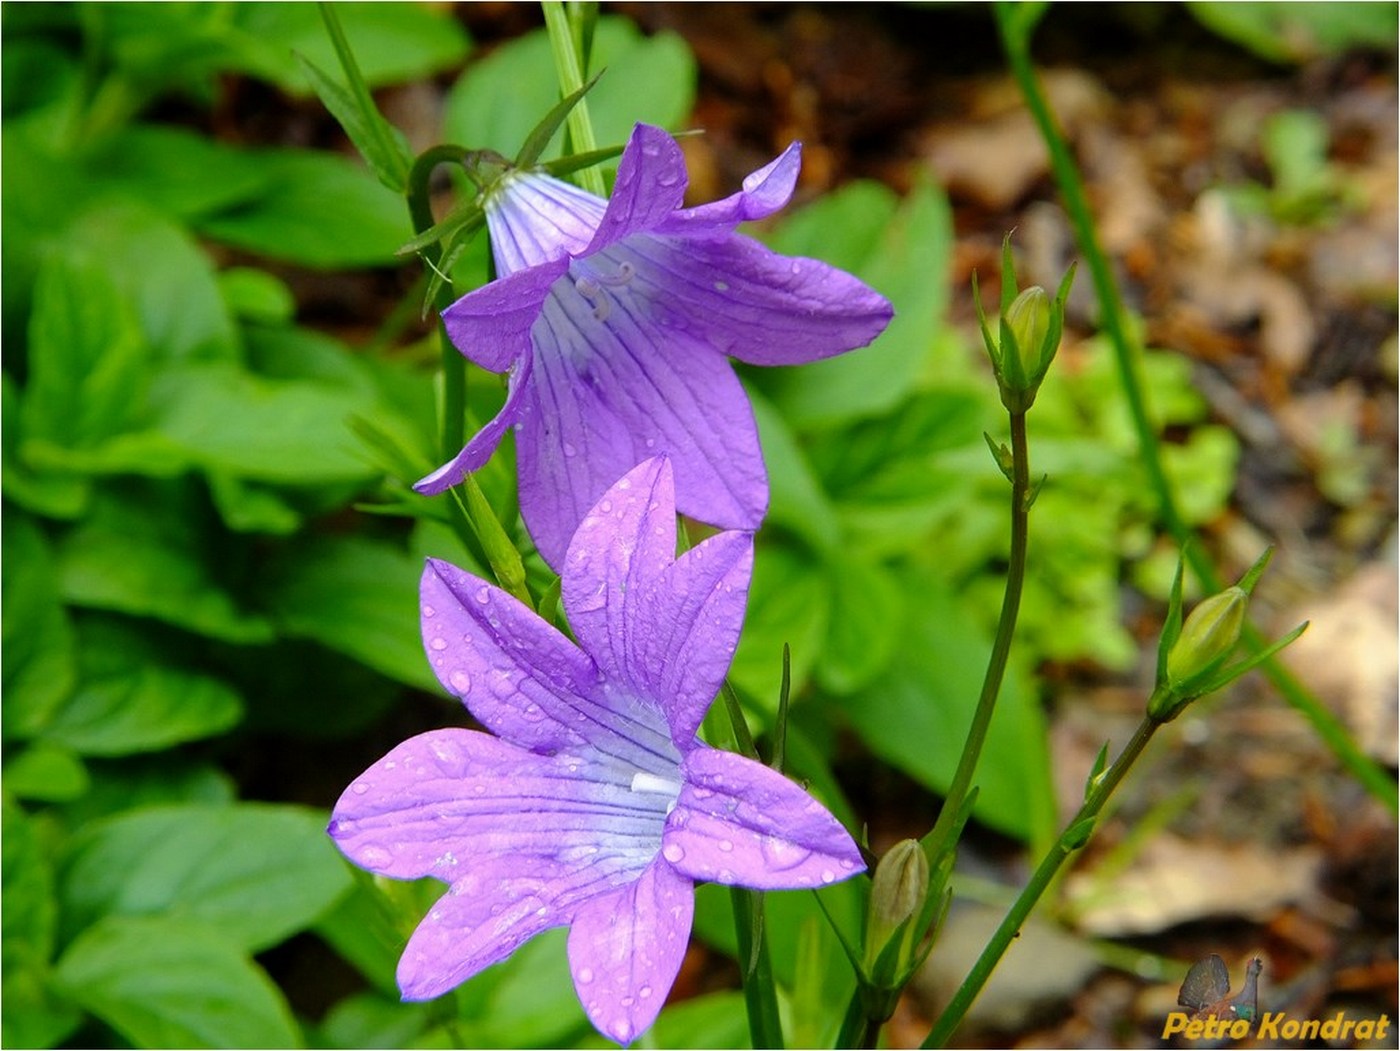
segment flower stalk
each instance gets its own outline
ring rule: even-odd
[[[562,95],[567,97],[583,88],[586,77],[586,35],[584,22],[588,15],[585,7],[597,5],[570,4],[567,9],[563,0],[544,0],[542,7]],[[571,153],[588,153],[597,149],[586,100],[581,100],[568,114],[567,125]],[[606,195],[602,174],[595,166],[578,171],[578,180],[582,188],[601,197]]]
[[[1129,337],[1122,302],[1108,259],[1099,243],[1086,191],[1071,153],[1033,69],[1028,43],[1038,15],[1035,5],[998,2],[993,9],[1008,65],[1049,153],[1053,175],[1095,287],[1103,329],[1114,352],[1123,393],[1138,440],[1139,455],[1164,524],[1187,556],[1193,572],[1208,593],[1222,590],[1220,575],[1205,553],[1191,543],[1192,534],[1178,508],[1147,407],[1137,352]],[[1260,668],[1286,701],[1303,715],[1351,774],[1394,814],[1400,813],[1400,788],[1390,776],[1360,750],[1340,721],[1276,659],[1264,658]],[[1265,638],[1248,622],[1243,629],[1244,644],[1257,656],[1266,650]]]

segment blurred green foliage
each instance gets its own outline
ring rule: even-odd
[[[561,934],[542,937],[436,1004],[398,1004],[392,971],[405,939],[441,885],[377,882],[343,863],[324,835],[324,815],[276,798],[279,785],[240,783],[261,746],[375,736],[409,689],[436,692],[418,641],[417,578],[427,554],[481,571],[444,505],[414,497],[406,485],[436,463],[431,344],[399,335],[422,302],[412,288],[362,349],[297,321],[296,274],[388,268],[412,233],[403,201],[354,159],[321,150],[243,146],[213,132],[235,86],[268,93],[268,106],[297,105],[312,89],[294,50],[331,80],[339,66],[311,4],[6,5],[3,9],[3,447],[4,1044],[8,1046],[594,1046],[567,978]],[[792,645],[794,686],[788,764],[853,827],[859,826],[830,769],[848,728],[874,754],[935,791],[947,786],[975,698],[1000,594],[1007,490],[981,436],[1003,417],[980,355],[945,320],[953,231],[947,199],[924,183],[902,200],[874,183],[855,183],[759,232],[779,251],[820,257],[856,272],[892,299],[899,316],[871,348],[807,368],[748,373],[774,490],[733,679],[760,722],[774,714],[783,643]],[[1128,667],[1136,651],[1118,616],[1124,566],[1154,553],[1155,527],[1106,349],[1091,339],[1062,353],[1032,416],[1032,462],[1051,477],[1037,504],[1022,634],[982,768],[977,817],[1014,837],[1043,837],[1054,823],[1045,730],[1031,671],[1046,658]],[[535,32],[474,61],[468,37],[443,7],[366,3],[339,9],[355,58],[374,87],[461,71],[447,94],[442,139],[513,152],[556,95],[546,38]],[[695,94],[695,62],[680,39],[607,16],[597,26],[597,63],[608,70],[589,101],[600,143],[622,142],[636,119],[684,128]],[[1186,437],[1168,450],[1194,520],[1218,514],[1230,489],[1235,446],[1205,418],[1181,360],[1155,354],[1146,362],[1162,421]],[[810,894],[769,896],[775,971],[788,989],[801,973],[820,973],[823,1002],[794,1009],[808,1038],[827,1037],[853,985],[837,954]],[[295,1013],[258,955],[310,930],[368,983],[315,1021]],[[668,1008],[653,1034],[665,1046],[739,1046],[747,1038],[735,993],[715,993]],[[695,929],[723,951],[734,952],[728,894],[701,892]],[[496,509],[514,509],[514,467],[506,447],[478,477]],[[504,398],[501,378],[471,370],[468,425],[489,420]],[[853,936],[861,914],[859,887],[849,882],[822,891],[828,910]],[[477,245],[453,270],[460,292],[486,279],[485,246]],[[527,561],[537,595],[551,580],[534,556]]]

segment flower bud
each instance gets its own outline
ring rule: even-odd
[[[1241,587],[1233,586],[1202,601],[1186,619],[1179,637],[1169,651],[1166,662],[1166,675],[1169,685],[1175,687],[1187,684],[1222,661],[1234,648],[1240,637],[1245,617],[1248,595]]]
[[[1009,328],[1022,375],[1028,384],[1036,381],[1040,373],[1045,350],[1044,346],[1051,322],[1051,301],[1045,290],[1037,285],[1028,288],[1019,293],[1004,313],[1001,328],[1003,357],[1012,351],[1006,336]]]
[[[901,924],[917,914],[924,904],[929,885],[929,867],[925,853],[917,840],[905,839],[894,845],[877,864],[872,882],[866,944],[867,961],[873,964]]]

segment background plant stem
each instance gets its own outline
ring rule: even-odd
[[[1010,68],[1048,150],[1055,179],[1092,278],[1100,308],[1100,323],[1113,349],[1122,388],[1138,440],[1140,458],[1157,501],[1161,519],[1178,544],[1207,595],[1225,587],[1215,567],[1200,545],[1192,543],[1193,533],[1180,514],[1170,480],[1166,474],[1139,370],[1139,353],[1128,335],[1121,298],[1106,256],[1098,242],[1094,221],[1078,169],[1035,75],[1029,52],[1029,32],[1035,20],[1017,16],[1017,5],[1000,1],[993,9]],[[1349,772],[1394,813],[1400,812],[1400,793],[1394,780],[1361,751],[1338,719],[1274,657],[1261,664],[1261,670],[1290,705],[1300,711]],[[1245,626],[1244,641],[1251,653],[1259,653],[1266,646],[1263,635],[1251,625]]]
[[[925,1048],[942,1047],[946,1045],[1006,951],[1066,860],[1086,842],[1103,807],[1127,772],[1139,757],[1160,724],[1146,716],[1118,758],[1093,785],[1082,808],[1067,825],[1008,912],[958,990],[921,1046]]]
[[[956,771],[933,829],[924,837],[923,844],[933,866],[950,846],[951,832],[966,799],[987,734],[1004,675],[1018,615],[1025,575],[1030,493],[1026,414],[1014,412],[1009,415],[1012,459],[1011,538],[1004,598],[996,633],[980,696]]]
[[[542,0],[542,8],[553,52],[562,96],[567,96],[581,88],[586,80],[578,48],[580,41],[572,29],[569,15],[561,0]],[[586,99],[580,99],[568,115],[566,125],[570,139],[570,153],[586,153],[597,149]],[[580,186],[600,197],[606,197],[606,192],[601,171],[594,166],[577,171],[576,176]]]

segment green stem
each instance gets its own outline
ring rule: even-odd
[[[1006,951],[1066,860],[1086,842],[1103,807],[1130,768],[1137,760],[1160,724],[1145,717],[1120,756],[1091,789],[1082,808],[1069,823],[1039,865],[921,1046],[925,1048],[945,1047]]]
[[[735,918],[738,955],[752,1043],[754,1049],[780,1049],[785,1047],[772,968],[771,955],[767,950],[763,894],[733,885],[730,889]]]
[[[462,355],[452,344],[440,320],[439,337],[444,380],[443,411],[440,423],[441,454],[446,460],[455,457],[463,448],[465,437],[466,364]],[[460,163],[463,153],[461,147],[441,145],[427,150],[416,159],[410,171],[406,195],[415,234],[420,234],[434,225],[429,184],[432,172],[440,163]],[[434,305],[439,315],[453,302],[454,294],[450,281],[444,280],[436,293]],[[423,247],[422,254],[428,266],[435,269],[441,264],[441,249],[437,243]]]
[[[553,53],[562,97],[567,96],[579,90],[586,81],[579,51],[580,41],[573,32],[570,16],[561,0],[543,0],[542,7]],[[567,127],[571,143],[570,152],[587,153],[597,149],[586,99],[580,99],[567,116]],[[607,196],[601,172],[595,166],[577,172],[578,181],[583,188],[600,197]]]
[[[1112,346],[1123,392],[1137,437],[1141,461],[1155,496],[1163,522],[1182,550],[1206,593],[1222,591],[1225,584],[1201,546],[1190,542],[1194,534],[1181,515],[1162,457],[1146,401],[1137,351],[1124,324],[1125,312],[1107,256],[1100,245],[1084,185],[1072,155],[1036,77],[1030,57],[1027,22],[1017,21],[1014,5],[1002,1],[993,8],[1009,66],[1049,152],[1052,170],[1092,279],[1100,306],[1101,325]],[[1394,813],[1400,812],[1400,793],[1394,780],[1359,749],[1342,723],[1275,658],[1269,658],[1260,668],[1288,703],[1302,713],[1349,772]],[[1267,642],[1251,625],[1243,635],[1250,653],[1260,653]]]
[[[952,830],[965,802],[988,731],[1004,675],[1016,624],[1025,576],[1030,492],[1026,418],[1025,412],[1013,412],[1009,414],[1012,460],[1011,541],[1005,591],[998,625],[981,692],[958,766],[934,827],[924,838],[923,844],[932,864],[950,847]]]

